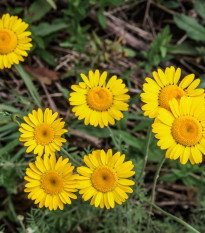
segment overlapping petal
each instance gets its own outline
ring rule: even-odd
[[[40,108],[37,111],[35,110],[28,114],[28,118],[27,116],[24,117],[25,123],[21,123],[21,128],[18,129],[22,133],[19,139],[20,141],[24,142],[24,146],[28,146],[27,151],[25,152],[29,153],[34,150],[34,154],[37,154],[41,156],[43,155],[43,153],[49,154],[53,154],[56,150],[60,151],[60,146],[62,146],[62,142],[63,143],[67,141],[65,139],[61,137],[67,130],[63,128],[65,123],[65,122],[61,121],[62,119],[63,118],[56,119],[58,115],[57,111],[54,115],[51,110],[47,108],[44,112],[44,114]]]
[[[82,194],[82,198],[86,201],[91,199],[90,204],[96,207],[100,206],[100,208],[108,208],[106,209],[114,208],[115,202],[121,205],[124,202],[128,199],[128,195],[125,193],[132,193],[133,191],[129,186],[133,185],[136,183],[128,178],[134,175],[136,171],[132,171],[134,166],[131,161],[124,162],[125,155],[120,155],[120,151],[113,155],[111,148],[107,152],[107,153],[103,150],[95,150],[90,154],[84,156],[84,161],[87,166],[78,167],[77,170],[80,175],[78,178],[78,189],[80,189],[79,193]]]
[[[85,126],[86,125],[90,124],[96,127],[98,125],[102,128],[109,124],[114,125],[116,120],[120,120],[123,116],[122,111],[127,111],[129,106],[126,102],[131,97],[127,93],[129,89],[126,89],[122,79],[117,79],[117,76],[112,76],[106,84],[107,72],[105,71],[100,75],[99,69],[94,72],[90,70],[88,77],[82,73],[81,76],[83,82],[81,82],[77,85],[72,85],[71,88],[74,92],[71,93],[69,98],[70,104],[75,107],[71,108],[75,115],[79,120],[84,119]]]

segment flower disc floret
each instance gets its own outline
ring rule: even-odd
[[[6,54],[10,53],[16,48],[17,44],[18,43],[16,34],[12,31],[6,29],[4,30],[0,30],[0,54]]]
[[[91,176],[91,180],[92,184],[99,192],[103,192],[103,193],[111,191],[113,191],[117,183],[118,178],[116,172],[111,168],[107,166],[101,166],[97,168],[93,171],[93,172]]]
[[[106,209],[114,208],[115,202],[121,205],[128,197],[127,193],[131,193],[134,191],[128,186],[135,185],[134,181],[127,179],[136,173],[132,170],[134,166],[131,161],[124,162],[125,155],[120,155],[120,152],[116,152],[113,156],[111,148],[107,152],[107,153],[103,150],[95,150],[90,154],[84,156],[84,161],[87,166],[82,166],[77,168],[78,173],[80,174],[78,178],[78,189],[80,189],[79,193],[82,194],[82,198],[86,201],[91,198],[90,204],[96,207],[100,206],[100,208],[108,208]]]
[[[177,86],[173,85],[169,85],[169,86],[164,87],[161,91],[159,95],[159,106],[168,110],[170,110],[169,103],[169,101],[173,99],[174,98],[178,101],[180,100],[182,96],[186,96],[186,95],[185,91],[181,88]]]
[[[50,143],[54,140],[55,135],[53,127],[50,124],[44,123],[39,125],[35,128],[34,133],[34,137],[38,145],[39,144],[43,146],[48,145]]]
[[[87,102],[90,108],[94,110],[100,111],[104,111],[109,109],[111,107],[112,103],[112,94],[108,89],[101,87],[94,87],[88,91],[87,96]]]
[[[28,36],[32,35],[30,31],[26,31],[28,25],[16,16],[11,16],[8,14],[4,14],[0,20],[0,69],[9,68],[14,64],[14,63],[18,65],[19,61],[24,61],[24,57],[28,56],[27,52],[25,51],[29,50],[32,46],[31,41],[33,40]]]
[[[184,96],[179,101],[174,98],[169,102],[170,112],[166,109],[162,108],[159,110],[159,114],[155,120],[153,124],[153,131],[156,135],[154,136],[159,140],[157,144],[162,149],[167,149],[165,157],[176,160],[176,159],[180,158],[180,164],[186,164],[189,159],[192,164],[201,163],[202,161],[202,154],[205,154],[205,102],[203,97],[196,99],[189,97]]]
[[[55,171],[49,171],[42,175],[41,184],[41,188],[47,193],[52,195],[53,194],[57,194],[63,190],[63,178],[61,174]]]
[[[176,142],[181,144],[184,146],[193,146],[197,144],[200,140],[202,137],[202,127],[198,120],[196,118],[189,116],[181,116],[174,121],[172,127],[172,135]]]
[[[122,111],[128,111],[128,104],[124,103],[131,97],[127,93],[129,89],[126,89],[122,79],[117,79],[117,76],[112,76],[106,84],[107,72],[103,72],[100,76],[99,70],[96,70],[94,74],[93,71],[89,71],[88,77],[81,73],[81,78],[84,80],[77,85],[72,85],[71,88],[75,91],[70,94],[69,102],[70,100],[70,105],[74,106],[72,110],[78,118],[79,120],[84,119],[85,126],[86,125],[90,124],[96,127],[98,125],[102,128],[109,124],[114,125],[116,120],[120,120],[123,116]]]
[[[74,166],[71,166],[71,163],[68,163],[69,159],[63,159],[62,156],[56,161],[56,157],[52,154],[49,158],[49,154],[44,154],[43,159],[40,157],[36,157],[35,163],[29,163],[29,167],[26,171],[26,175],[24,178],[27,182],[26,186],[24,191],[29,193],[28,198],[32,200],[35,200],[35,204],[39,204],[40,209],[44,206],[50,210],[56,210],[57,208],[64,209],[64,204],[71,204],[71,198],[76,200],[77,196],[73,192],[77,191],[76,187],[77,183],[76,179],[78,175],[73,175]]]
[[[47,154],[53,154],[56,150],[60,151],[60,146],[62,146],[62,143],[66,142],[65,138],[60,137],[68,130],[64,129],[63,129],[65,122],[61,121],[63,119],[61,118],[56,120],[58,114],[57,112],[53,114],[51,110],[47,108],[43,114],[42,109],[41,111],[40,107],[37,111],[35,110],[32,111],[32,115],[31,113],[24,117],[24,119],[26,123],[22,123],[20,129],[18,130],[22,133],[19,139],[20,141],[24,142],[24,146],[28,146],[26,152],[29,153],[34,150],[34,154],[39,154],[37,155],[42,156],[44,152]]]
[[[156,118],[159,112],[159,108],[164,108],[170,111],[169,101],[175,98],[178,102],[184,96],[195,98],[195,99],[200,98],[204,95],[204,89],[196,89],[200,82],[200,79],[194,79],[195,75],[194,74],[190,74],[184,77],[180,83],[181,69],[179,68],[176,69],[172,66],[166,68],[164,73],[160,68],[157,72],[155,70],[153,73],[153,79],[146,77],[146,83],[143,84],[143,89],[144,93],[141,94],[141,100],[145,103],[142,107],[145,116],[149,116],[151,118]]]

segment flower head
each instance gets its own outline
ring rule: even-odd
[[[195,74],[190,74],[183,78],[181,82],[179,81],[181,74],[181,70],[179,67],[175,72],[175,69],[172,65],[170,68],[166,68],[165,72],[158,68],[158,72],[154,71],[153,74],[154,80],[150,78],[146,78],[147,83],[143,84],[143,89],[144,93],[141,94],[141,100],[145,103],[142,107],[145,116],[149,116],[151,118],[157,117],[160,108],[164,108],[170,111],[169,101],[174,98],[178,101],[184,96],[201,97],[204,93],[204,89],[196,89],[200,82],[200,79],[194,80]]]
[[[28,56],[26,50],[30,50],[32,46],[31,41],[32,39],[28,36],[32,35],[30,31],[24,31],[28,28],[28,24],[24,22],[16,16],[11,16],[8,14],[4,14],[0,20],[0,69],[9,68],[14,64],[14,63],[18,65],[19,61],[24,61],[23,55],[24,56]]]
[[[25,115],[24,119],[26,123],[22,123],[20,129],[18,130],[22,133],[19,140],[23,142],[25,142],[23,146],[28,146],[26,152],[29,153],[34,150],[34,154],[39,154],[41,157],[45,150],[46,155],[47,154],[53,154],[56,150],[60,151],[60,146],[62,146],[62,143],[66,142],[65,138],[60,137],[68,130],[64,129],[63,129],[65,122],[61,122],[62,118],[55,120],[58,115],[58,113],[57,112],[53,114],[52,115],[52,110],[46,109],[44,114],[40,108],[37,111],[35,110],[32,111],[32,115],[30,112],[26,117]]]
[[[74,106],[72,110],[78,118],[79,120],[84,119],[85,126],[86,125],[90,124],[96,127],[98,125],[102,128],[110,123],[111,125],[115,124],[115,120],[119,120],[124,117],[121,111],[128,111],[128,104],[124,102],[126,101],[131,97],[126,94],[129,90],[125,88],[125,85],[121,79],[117,79],[115,75],[111,77],[107,84],[106,83],[107,72],[103,72],[101,76],[97,69],[94,74],[93,71],[89,71],[89,79],[83,74],[81,74],[83,81],[76,85],[72,85],[71,88],[75,91],[70,94],[71,97],[69,98],[70,104]]]
[[[78,188],[80,189],[79,193],[83,194],[82,198],[86,201],[92,197],[90,204],[96,207],[100,206],[102,208],[106,207],[107,209],[114,208],[116,202],[121,205],[128,197],[127,193],[132,193],[133,191],[129,186],[135,184],[134,181],[127,179],[135,174],[135,172],[131,171],[134,166],[131,161],[124,162],[125,155],[120,155],[120,151],[112,155],[112,151],[110,148],[107,153],[103,150],[98,150],[94,151],[90,154],[84,156],[84,161],[87,166],[78,167],[77,170],[80,175],[78,178]]]
[[[177,160],[180,156],[180,164],[186,164],[188,160],[193,164],[202,162],[202,154],[205,154],[205,112],[204,99],[198,100],[197,101],[190,97],[182,97],[179,102],[175,99],[171,99],[169,107],[170,105],[171,112],[166,109],[162,108],[159,110],[159,114],[154,123],[153,124],[153,132],[156,133],[155,137],[159,140],[157,144],[162,149],[167,149],[165,157],[171,159]]]
[[[35,204],[39,203],[39,207],[42,208],[43,206],[47,207],[51,210],[55,210],[59,207],[61,210],[64,208],[64,204],[71,204],[71,199],[69,198],[77,199],[77,196],[72,193],[77,191],[76,186],[76,179],[77,175],[73,175],[74,166],[71,166],[71,163],[68,163],[69,159],[63,159],[62,156],[56,161],[55,155],[49,156],[45,154],[43,160],[41,157],[37,157],[35,163],[29,163],[29,167],[26,171],[26,175],[24,179],[29,182],[25,185],[25,192],[29,192],[28,199],[35,200]]]

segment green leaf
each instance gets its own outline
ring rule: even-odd
[[[53,9],[57,9],[57,7],[54,1],[52,0],[47,0],[48,4],[50,4]]]
[[[167,52],[167,48],[165,47],[160,47],[161,55],[163,58],[165,57]]]
[[[164,2],[164,6],[170,9],[174,9],[179,7],[180,5],[180,3],[179,2],[170,0],[171,1],[168,1]]]
[[[195,19],[185,15],[186,14],[177,14],[175,15],[174,16],[174,20],[178,27],[186,32],[186,33],[188,37],[197,41],[201,41],[205,42],[205,28],[196,21]]]
[[[189,42],[185,42],[179,45],[173,46],[171,46],[169,48],[169,52],[173,54],[177,54],[190,55],[192,56],[199,55],[199,53],[196,48],[194,44]]]
[[[0,123],[3,124],[9,121],[11,121],[11,117],[9,115],[5,115],[0,112]]]
[[[0,155],[2,156],[4,154],[9,152],[10,151],[19,144],[20,144],[20,143],[19,139],[14,139],[14,140],[6,144],[7,145],[2,148],[0,148]]]
[[[44,23],[40,23],[38,26],[34,26],[32,27],[34,32],[36,36],[41,36],[43,37],[58,31],[66,28],[67,26],[67,24],[63,22],[58,22],[51,24],[50,24],[43,22]]]
[[[8,215],[9,214],[5,211],[0,211],[0,219],[1,219]]]
[[[34,39],[37,45],[40,49],[45,49],[45,45],[44,41],[41,37],[35,36]]]
[[[31,21],[34,22],[41,19],[44,15],[45,15],[52,9],[51,5],[49,5],[47,1],[43,0],[37,0],[33,2],[30,7],[29,10],[28,10],[31,17]]]
[[[3,104],[0,104],[0,111],[6,111],[14,113],[16,113],[20,111],[16,108],[15,107]]]
[[[69,90],[67,88],[61,87],[63,88],[59,88],[59,89],[66,99],[68,99],[70,94]]]
[[[131,146],[140,150],[142,150],[142,140],[144,139],[142,139],[138,137],[138,138],[125,131],[117,130],[113,130],[113,134],[114,132],[115,136],[119,136],[119,134],[122,138],[120,139],[123,141],[127,144]]]
[[[37,90],[35,86],[31,80],[30,77],[26,71],[22,68],[21,64],[16,65],[16,64],[14,65],[19,74],[27,87],[33,99],[35,104],[40,108],[41,108],[41,104],[40,97]]]
[[[76,126],[76,129],[80,131],[96,137],[101,138],[108,138],[110,135],[108,129],[106,127],[102,129],[99,127],[95,127],[88,125],[89,126],[82,125],[78,125],[80,126]]]
[[[123,47],[122,46],[124,53],[125,51],[125,56],[128,57],[135,57],[136,56],[136,52],[133,50],[129,48]]]
[[[97,13],[98,20],[100,24],[102,27],[103,28],[107,27],[106,26],[106,16],[104,14],[102,9],[99,9]]]
[[[195,0],[195,9],[197,13],[201,16],[204,21],[205,21],[205,1],[203,0]]]
[[[17,15],[21,13],[22,11],[23,13],[24,8],[22,7],[15,7],[14,9],[10,8],[6,8],[8,9],[5,11],[11,15]]]
[[[45,50],[40,49],[35,52],[48,64],[55,67],[57,64],[57,63],[54,59],[54,58],[49,52]]]
[[[171,173],[163,175],[164,176],[160,177],[160,181],[161,180],[169,182],[172,181],[176,181],[178,178],[175,174],[171,172]]]

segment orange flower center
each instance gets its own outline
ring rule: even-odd
[[[200,140],[202,137],[202,127],[200,123],[194,117],[188,116],[181,116],[173,122],[172,129],[172,134],[175,141],[182,145],[187,146],[193,146],[197,144]]]
[[[12,31],[7,29],[1,29],[0,32],[0,54],[7,54],[13,52],[17,45],[17,38],[16,34]]]
[[[55,171],[49,171],[43,175],[41,179],[41,188],[48,194],[56,194],[60,193],[63,189],[63,180],[62,175]]]
[[[164,108],[168,110],[170,110],[169,103],[170,100],[174,98],[175,98],[179,101],[181,98],[181,97],[186,95],[186,94],[183,89],[177,86],[173,85],[168,85],[170,86],[167,86],[161,90],[161,92],[159,96],[159,103],[160,107]]]
[[[91,181],[93,185],[98,191],[106,193],[104,192],[107,192],[112,191],[115,187],[117,183],[117,175],[115,171],[111,168],[107,166],[101,166],[97,168],[96,168],[94,172],[92,173],[91,177]]]
[[[104,111],[110,108],[112,104],[113,100],[112,99],[112,94],[108,89],[100,87],[94,87],[88,91],[87,96],[87,102],[90,108],[94,110],[100,111]]]
[[[41,124],[36,127],[34,132],[34,136],[37,142],[37,144],[43,145],[43,146],[47,145],[53,141],[54,139],[55,133],[54,135],[54,130],[50,124],[44,123],[42,124]]]

